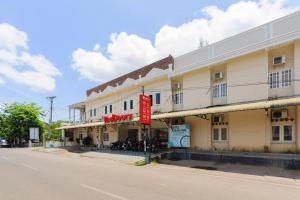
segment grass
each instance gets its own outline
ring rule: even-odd
[[[135,162],[134,165],[137,166],[142,166],[146,165],[146,162],[143,160],[142,160]]]

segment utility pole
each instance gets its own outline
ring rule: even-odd
[[[53,107],[53,100],[57,97],[55,96],[51,96],[46,98],[50,100],[50,111],[49,122],[49,126],[51,126],[52,122]],[[48,135],[51,136],[51,129],[50,127]]]

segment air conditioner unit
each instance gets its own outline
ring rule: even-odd
[[[273,110],[272,113],[272,119],[277,119],[288,118],[288,110],[286,109],[282,110]]]
[[[219,73],[215,73],[214,76],[215,80],[219,80],[223,79],[224,75],[223,76],[223,72],[217,72]]]
[[[175,83],[174,87],[175,85],[175,89],[181,89],[182,88],[182,84],[180,83]]]
[[[213,116],[213,123],[222,123],[224,120],[224,116],[222,115],[215,115],[217,116]]]
[[[286,56],[282,55],[283,56],[277,56],[273,58],[273,65],[279,65],[287,63],[286,62]]]

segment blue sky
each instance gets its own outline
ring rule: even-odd
[[[58,0],[45,1],[31,0],[24,1],[10,0],[0,0],[0,24],[5,23],[19,31],[26,33],[28,48],[18,47],[18,51],[24,50],[30,55],[41,55],[51,62],[52,72],[46,74],[49,78],[50,83],[55,82],[54,88],[45,86],[36,88],[35,85],[43,84],[43,79],[38,78],[28,82],[15,80],[17,76],[1,74],[1,68],[5,69],[0,55],[0,102],[35,102],[47,110],[49,102],[45,97],[53,95],[57,96],[55,103],[54,119],[68,119],[67,105],[84,100],[86,90],[119,75],[118,72],[124,73],[160,58],[170,53],[176,56],[194,49],[197,44],[197,38],[203,38],[211,43],[215,41],[294,11],[299,7],[300,1],[273,1],[269,0],[253,1],[249,3],[230,0],[226,1],[168,0],[161,1],[157,0],[148,1],[142,0]],[[13,69],[20,72],[33,69],[25,60],[22,65],[11,65]],[[266,13],[266,10],[280,11],[275,14]],[[241,8],[246,10],[245,14],[240,12]],[[0,34],[0,51],[1,49],[1,32]],[[140,49],[146,49],[140,54]],[[108,72],[101,72],[111,68]],[[190,41],[184,37],[190,37]],[[227,22],[231,26],[226,26]],[[258,17],[250,15],[259,15]],[[33,75],[31,79],[35,79]]]

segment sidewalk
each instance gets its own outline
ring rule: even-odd
[[[122,162],[122,163],[133,164],[136,162],[143,160],[144,160],[144,153],[140,152],[119,151],[104,150],[98,150],[94,151],[82,152],[80,155],[84,157],[89,157],[96,158],[107,159]]]
[[[181,160],[175,161],[164,159],[159,161],[160,164],[168,166],[180,167],[189,168],[187,169],[201,170],[212,171],[225,172],[235,174],[240,174],[260,176],[267,177],[276,177],[292,179],[296,180],[300,183],[300,170],[289,170],[275,167],[265,166],[257,166],[237,164],[221,163],[214,162],[210,161],[205,161],[185,160]]]
[[[86,151],[68,151],[67,149],[59,148],[49,148],[39,147],[37,148],[31,148],[32,151],[57,154],[66,154],[72,156],[84,157],[93,158],[104,159],[116,161],[128,164],[133,164],[139,161],[144,160],[144,153],[142,152],[119,151],[104,150]]]

